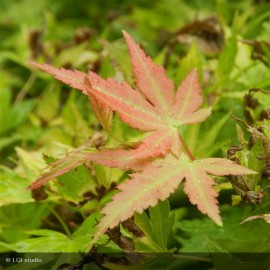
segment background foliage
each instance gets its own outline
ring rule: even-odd
[[[76,91],[65,86],[46,74],[31,68],[27,61],[31,59],[41,62],[47,62],[59,67],[74,68],[84,71],[90,69],[105,77],[123,78],[130,83],[134,84],[127,50],[120,30],[126,30],[142,45],[155,62],[164,65],[169,76],[177,85],[194,67],[198,68],[205,104],[213,106],[213,114],[202,124],[193,125],[182,131],[188,145],[196,157],[225,156],[231,145],[243,145],[243,149],[237,152],[237,159],[244,165],[255,170],[260,174],[244,179],[250,191],[257,192],[264,187],[264,199],[257,205],[244,202],[243,194],[225,178],[216,179],[224,227],[219,227],[200,213],[190,204],[180,188],[166,201],[140,215],[102,238],[98,247],[99,252],[129,251],[148,252],[178,252],[196,253],[197,259],[180,261],[165,257],[161,260],[148,258],[144,262],[145,269],[154,269],[158,267],[183,268],[199,264],[201,269],[210,269],[210,264],[202,262],[204,254],[213,254],[211,265],[222,270],[224,258],[214,254],[224,253],[232,268],[248,267],[247,260],[252,260],[252,256],[240,258],[230,252],[270,253],[270,226],[262,218],[239,225],[246,217],[269,213],[269,155],[260,137],[252,143],[253,133],[241,122],[234,120],[230,115],[238,117],[269,138],[270,78],[270,6],[268,1],[226,1],[220,0],[198,1],[163,0],[155,1],[102,1],[2,0],[0,4],[1,15],[0,34],[1,38],[0,123],[0,251],[5,253],[20,252],[84,252],[95,229],[96,222],[100,217],[99,211],[115,192],[115,186],[127,177],[119,170],[88,164],[66,174],[35,192],[25,191],[26,187],[41,174],[41,170],[50,162],[60,158],[67,152],[86,143],[98,147],[104,144],[108,134],[102,130],[91,110],[87,97]],[[142,135],[121,122],[116,114],[108,144],[113,145],[117,143],[112,137],[122,140],[135,141]],[[44,269],[52,268],[69,261],[65,254],[56,258],[43,257]],[[110,269],[116,269],[115,262],[105,257],[105,265]],[[267,261],[258,260],[258,269],[267,269]],[[19,264],[8,264],[6,269],[21,269]],[[71,262],[76,263],[81,257],[74,257]],[[29,269],[42,269],[33,264]],[[247,96],[249,89],[258,89]],[[107,244],[109,237],[114,240]]]

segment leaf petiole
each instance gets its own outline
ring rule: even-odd
[[[196,160],[196,159],[189,149],[182,136],[179,134],[179,138],[186,152],[190,159],[191,160],[193,161]]]

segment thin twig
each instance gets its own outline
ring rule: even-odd
[[[179,133],[179,137],[182,144],[183,145],[186,152],[191,160],[194,161],[196,159],[189,149],[187,145],[181,135]]]

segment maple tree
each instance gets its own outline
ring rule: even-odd
[[[141,213],[150,206],[156,205],[158,201],[166,199],[177,188],[181,181],[185,179],[184,190],[188,195],[191,203],[197,206],[202,213],[207,214],[217,225],[222,225],[218,207],[217,192],[213,189],[214,181],[208,174],[220,176],[229,174],[236,175],[251,174],[255,172],[224,158],[214,158],[196,159],[191,153],[178,130],[179,126],[201,122],[211,114],[211,108],[205,108],[198,110],[202,103],[202,98],[198,81],[197,71],[193,70],[183,81],[175,93],[172,81],[166,77],[165,70],[160,66],[155,64],[134,41],[127,33],[123,32],[129,51],[138,90],[134,89],[125,82],[119,82],[111,78],[105,80],[90,70],[87,75],[81,72],[55,68],[46,64],[30,63],[33,65],[53,75],[59,80],[81,91],[88,96],[95,114],[105,130],[110,130],[113,111],[117,112],[123,121],[132,127],[145,132],[152,132],[141,141],[127,149],[123,147],[114,149],[90,150],[83,147],[76,150],[63,159],[56,161],[49,166],[50,171],[40,176],[28,189],[34,189],[44,184],[50,180],[88,161],[92,161],[106,166],[118,168],[124,170],[131,170],[135,173],[130,175],[130,179],[118,186],[119,191],[102,210],[104,216],[97,226],[97,230],[90,244],[90,248],[107,229],[114,227],[131,216],[136,212]]]

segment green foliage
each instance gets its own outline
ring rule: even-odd
[[[76,169],[76,170],[68,172],[68,173],[64,175],[59,177],[59,182],[57,185],[59,192],[61,197],[66,200],[72,202],[77,203],[83,200],[83,194],[89,190],[95,193],[93,179],[89,173],[89,171],[86,167],[82,166],[81,166]]]
[[[18,176],[15,172],[10,169],[6,167],[2,167],[0,172],[1,178],[0,186],[1,194],[1,199],[0,206],[15,203],[23,203],[32,202],[33,200],[30,194],[25,190],[25,186],[27,186],[30,182],[25,178]]]
[[[62,1],[44,0],[40,1],[24,0],[17,1],[1,0],[0,5],[1,18],[0,27],[1,43],[0,116],[0,250],[2,254],[17,252],[86,252],[88,244],[96,229],[96,225],[101,216],[100,211],[115,193],[114,187],[128,178],[128,174],[116,169],[109,169],[89,162],[66,174],[55,179],[42,189],[32,193],[26,190],[27,186],[44,172],[44,167],[82,145],[86,148],[113,148],[124,141],[129,141],[128,148],[141,139],[143,135],[120,121],[118,116],[114,116],[112,128],[109,134],[102,130],[90,107],[87,97],[59,83],[49,76],[32,69],[26,62],[30,59],[72,69],[86,70],[90,69],[105,77],[110,76],[120,81],[124,80],[135,86],[127,51],[120,30],[128,31],[158,63],[166,65],[170,78],[177,84],[196,66],[198,70],[205,106],[212,106],[213,114],[204,123],[193,125],[179,131],[196,158],[225,157],[231,146],[244,146],[232,156],[243,165],[259,173],[234,179],[217,177],[216,181],[224,226],[220,227],[193,209],[179,189],[172,198],[141,214],[135,214],[133,231],[122,232],[120,242],[109,241],[110,236],[104,236],[98,243],[97,248],[100,253],[120,252],[125,249],[123,235],[132,241],[136,252],[159,253],[156,257],[146,257],[130,266],[118,265],[119,261],[104,257],[104,265],[110,269],[235,269],[269,269],[269,259],[259,253],[269,254],[269,223],[260,218],[240,224],[245,218],[270,214],[269,173],[269,151],[261,133],[269,140],[270,136],[269,110],[270,106],[270,45],[269,3],[265,1],[225,1],[221,0],[201,1],[127,1]],[[28,269],[55,269],[63,263],[77,264],[83,258],[78,254],[38,254],[43,262],[39,264],[5,264],[1,257],[0,265],[9,270]],[[219,23],[214,23],[212,35],[207,35],[199,25],[192,29],[195,18],[200,22],[213,15],[217,17],[224,32],[217,31]],[[258,197],[262,188],[265,195],[258,205],[253,205],[246,197],[249,193]],[[251,93],[257,106],[249,105],[245,97],[252,88],[265,90]],[[187,255],[193,252],[195,258],[178,260],[172,253],[176,250]],[[95,262],[85,265],[85,269],[101,269]],[[191,30],[181,37],[181,30],[189,23]],[[260,133],[256,140],[249,127],[256,129]],[[238,205],[232,205],[232,195],[237,195]],[[248,252],[247,256],[238,256],[237,252]],[[244,122],[233,119],[231,115],[238,117]],[[224,44],[221,37],[224,33]]]
[[[220,83],[224,84],[228,79],[233,69],[237,52],[237,28],[236,30],[237,16],[235,19],[234,25],[232,25],[230,36],[222,52],[219,57],[219,60],[217,70],[217,76],[220,82]]]
[[[198,74],[200,82],[202,79],[202,60],[203,56],[200,52],[196,44],[197,43],[192,43],[191,47],[190,48],[185,57],[183,57],[180,61],[179,65],[179,69],[176,75],[176,77],[179,81],[180,83],[195,67],[198,71]]]
[[[249,253],[262,251],[262,247],[267,248],[263,251],[265,252],[269,251],[269,247],[267,247],[267,243],[269,236],[269,224],[262,222],[257,222],[255,227],[253,223],[247,223],[239,226],[240,221],[246,214],[244,214],[242,209],[237,209],[229,210],[229,206],[223,206],[222,213],[226,214],[224,221],[224,226],[221,228],[210,222],[206,219],[183,220],[175,223],[175,228],[182,231],[177,239],[182,245],[179,251],[188,252],[207,253],[211,245],[211,241],[222,247],[222,248],[228,252],[244,252]]]
[[[1,247],[6,251],[10,250],[9,246],[8,248],[9,243],[11,245],[19,241],[23,241],[28,238],[27,230],[31,230],[36,229],[42,224],[41,220],[44,216],[48,215],[48,210],[45,205],[41,205],[32,203],[27,203],[21,204],[17,203],[13,203],[13,204],[2,206],[0,214],[1,218],[1,232],[2,238]],[[18,213],[23,213],[19,216]],[[32,214],[35,213],[35,215]]]
[[[87,218],[81,225],[79,229],[70,237],[64,234],[51,230],[42,229],[34,230],[28,230],[24,232],[25,234],[35,236],[34,238],[29,238],[19,241],[15,243],[6,243],[0,242],[0,246],[18,252],[66,252],[77,252],[78,250],[83,251],[88,243],[90,237],[91,238],[94,231],[94,226],[96,222],[97,215],[91,215],[91,217]]]
[[[135,241],[136,248],[138,251],[149,252],[157,251],[160,252],[167,252],[167,244],[168,238],[172,228],[174,221],[174,215],[170,213],[170,208],[168,200],[161,202],[154,207],[149,207],[149,218],[145,212],[141,214],[135,213],[134,219],[137,226],[142,230],[145,235],[146,239],[145,238],[139,239],[137,243]]]

